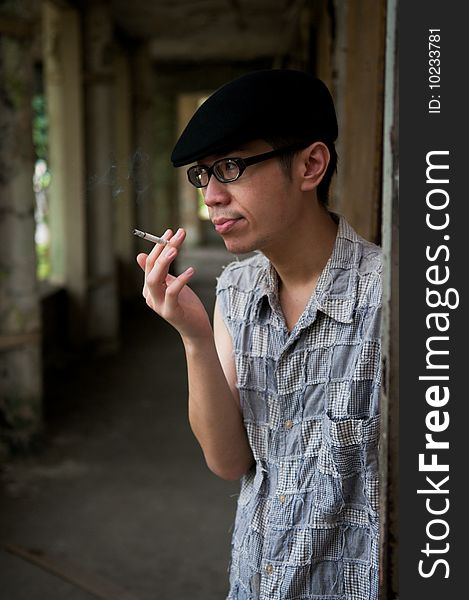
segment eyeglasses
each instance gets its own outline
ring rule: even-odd
[[[213,174],[217,180],[223,183],[230,183],[236,181],[243,173],[248,166],[262,162],[291,151],[301,149],[307,146],[308,144],[297,145],[278,149],[250,157],[243,158],[237,157],[229,157],[220,159],[216,161],[210,166],[201,164],[190,167],[187,171],[188,181],[197,188],[203,188],[207,186],[212,175]]]

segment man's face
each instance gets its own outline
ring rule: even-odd
[[[210,217],[218,233],[222,236],[228,251],[235,254],[240,254],[260,250],[269,255],[269,249],[281,244],[287,233],[291,233],[301,216],[303,203],[295,186],[295,177],[290,181],[277,159],[273,158],[247,167],[239,179],[230,183],[221,183],[212,175],[207,187],[202,189]],[[199,162],[210,166],[215,160],[226,157],[250,157],[273,149],[265,142],[260,140],[245,144],[227,155],[206,157]]]

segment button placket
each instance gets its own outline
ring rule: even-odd
[[[259,600],[281,600],[280,596],[282,575],[282,568],[267,561],[262,565],[263,575],[261,578],[261,591]]]

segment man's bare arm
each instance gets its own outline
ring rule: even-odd
[[[189,418],[192,429],[201,446],[208,466],[217,475],[226,479],[239,479],[252,465],[253,457],[242,418],[236,384],[236,377],[230,336],[216,309],[214,320],[215,336],[205,309],[197,295],[186,285],[193,273],[189,269],[177,277],[169,275],[168,270],[184,240],[185,232],[181,230],[173,237],[170,231],[163,236],[171,242],[164,248],[156,246],[149,255],[141,254],[136,258],[145,275],[143,294],[149,306],[178,330],[184,344],[187,361],[189,389]]]
[[[198,341],[195,348],[190,341],[185,342],[189,383],[189,418],[192,429],[202,448],[208,466],[215,473],[224,479],[239,479],[252,465],[254,460],[243,423],[236,384],[236,374],[230,335],[220,316],[217,303],[214,314],[214,335],[203,344]]]

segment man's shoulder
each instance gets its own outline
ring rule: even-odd
[[[350,224],[344,216],[337,214],[335,216],[339,221],[339,228],[337,236],[336,245],[333,252],[332,261],[334,267],[347,269],[352,268],[356,269],[360,274],[372,272],[381,273],[382,269],[382,251],[379,246],[361,236]]]
[[[358,277],[356,290],[357,296],[357,307],[366,308],[377,307],[381,305],[382,299],[382,286],[383,258],[382,249],[377,245],[362,238],[361,241],[361,252],[357,267],[357,273]]]
[[[373,243],[362,238],[360,238],[362,246],[362,252],[359,264],[359,273],[375,273],[381,276],[383,265],[383,255],[381,247]]]
[[[256,251],[252,256],[242,259],[235,260],[224,267],[220,275],[217,279],[217,291],[233,287],[245,291],[250,291],[255,289],[260,278],[268,267],[268,259],[262,254]]]
[[[366,309],[380,306],[382,299],[382,283],[383,261],[382,249],[374,243],[364,238],[354,230],[342,216],[339,231],[339,245],[333,261],[333,268],[338,271],[343,270],[349,272],[349,292],[353,294],[355,304],[355,308]]]

